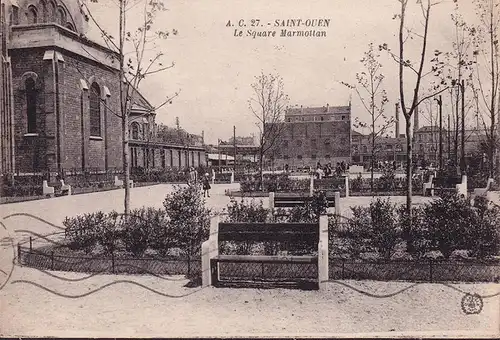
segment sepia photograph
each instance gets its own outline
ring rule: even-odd
[[[500,0],[0,0],[0,337],[115,338],[244,338],[500,338]]]

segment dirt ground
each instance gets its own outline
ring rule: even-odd
[[[410,334],[419,336],[440,335],[487,336],[500,335],[500,284],[418,284],[407,282],[341,281],[329,283],[327,290],[313,291],[274,289],[187,288],[183,286],[188,282],[182,277],[163,277],[120,275],[94,275],[74,273],[48,272],[12,265],[17,242],[26,240],[31,233],[44,234],[58,231],[64,217],[91,211],[121,209],[123,190],[4,205],[0,206],[0,332],[1,336],[90,336],[113,337],[144,336],[148,337],[221,336],[292,335],[313,336],[342,335],[393,336]],[[163,196],[173,188],[169,184],[132,189],[132,207],[147,206],[161,206]],[[461,300],[466,292],[485,296],[483,309],[480,314],[466,315],[461,308]],[[225,189],[233,189],[235,185],[216,185],[207,204],[221,210],[230,199],[223,194]],[[370,203],[370,197],[342,198],[343,207]],[[392,201],[404,203],[404,197],[394,197]],[[429,199],[417,198],[421,202]]]

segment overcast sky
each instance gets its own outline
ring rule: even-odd
[[[216,142],[218,138],[228,139],[232,135],[233,125],[236,125],[237,135],[249,135],[258,131],[255,125],[256,121],[247,107],[251,93],[250,85],[261,71],[265,73],[278,73],[283,77],[291,105],[315,106],[348,104],[351,93],[340,81],[354,83],[356,72],[360,72],[360,60],[369,43],[379,44],[384,43],[397,50],[397,37],[398,21],[391,18],[399,11],[399,2],[395,0],[305,0],[301,1],[279,0],[172,0],[164,2],[169,10],[161,14],[156,23],[157,28],[178,30],[178,35],[161,43],[161,49],[165,54],[164,63],[175,62],[174,68],[145,80],[141,86],[141,92],[155,105],[161,103],[165,97],[181,90],[180,94],[172,104],[159,110],[156,121],[170,125],[175,125],[175,117],[179,117],[181,126],[191,132],[199,134],[204,129],[207,142]],[[266,25],[276,20],[297,19],[330,19],[329,27],[323,28],[328,36],[320,38],[286,37],[264,38],[234,37],[234,27],[225,27],[229,19],[235,25],[240,18],[246,21],[257,18]],[[450,50],[453,36],[451,17],[454,5],[452,0],[444,0],[441,4],[433,8],[429,46],[430,56],[434,49]],[[115,0],[100,0],[100,4],[89,4],[102,25],[112,32],[118,27]],[[397,99],[397,65],[382,52],[382,60],[386,77],[385,87],[388,92],[390,102],[387,106],[388,113],[394,113],[394,104]],[[410,0],[409,25],[416,29],[421,30],[421,13],[414,0]],[[354,93],[352,93],[353,115],[363,118],[367,117]],[[128,12],[129,28],[135,27],[141,5]],[[468,0],[461,5],[466,17],[474,19],[472,0]],[[91,39],[98,40],[97,30],[90,28],[88,35]],[[411,88],[405,91],[411,96]]]

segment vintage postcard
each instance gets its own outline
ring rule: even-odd
[[[499,338],[500,334],[500,45],[500,3],[496,0],[266,0],[0,0],[0,335],[7,337],[409,337]]]

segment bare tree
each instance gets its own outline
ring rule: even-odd
[[[431,74],[435,75],[440,72],[439,66],[434,66],[428,71],[424,71],[427,59],[430,18],[432,9],[437,3],[432,3],[431,0],[418,0],[417,5],[423,17],[423,33],[418,33],[406,26],[406,21],[409,0],[398,0],[400,4],[400,13],[396,14],[393,18],[399,20],[398,39],[398,52],[394,53],[390,50],[387,44],[380,45],[380,50],[387,50],[399,67],[399,90],[401,109],[405,119],[405,123],[407,150],[406,179],[407,191],[406,207],[411,221],[412,209],[412,172],[413,150],[413,134],[411,126],[411,118],[422,102],[444,91],[446,88],[438,90],[440,84],[434,86],[431,94],[423,95],[420,93],[424,77]],[[416,64],[407,57],[407,53],[405,48],[409,39],[414,41],[418,39],[420,52]],[[409,100],[407,100],[405,84],[409,84],[408,79],[406,76],[407,72],[411,72],[413,76],[411,83],[412,93]]]
[[[249,108],[257,120],[257,124],[260,133],[259,142],[259,170],[261,181],[263,181],[263,174],[264,158],[270,151],[274,151],[282,144],[282,137],[285,130],[284,114],[288,103],[288,97],[284,91],[284,81],[279,75],[267,74],[262,73],[255,78],[255,82],[251,86],[253,91],[253,95],[249,100]]]
[[[474,54],[476,61],[475,85],[477,89],[478,107],[480,117],[482,118],[487,138],[489,167],[489,177],[499,177],[498,164],[499,160],[498,153],[498,145],[499,141],[498,132],[498,120],[500,101],[500,82],[499,47],[500,3],[496,0],[474,0],[476,7],[476,12],[479,19],[479,23],[477,27],[477,36]]]
[[[81,9],[87,20],[91,20],[98,29],[107,46],[118,54],[119,70],[118,74],[120,95],[120,111],[113,113],[121,118],[122,128],[124,184],[125,182],[124,212],[127,216],[130,211],[130,189],[128,184],[130,179],[129,150],[129,118],[132,106],[137,98],[137,91],[142,81],[149,76],[172,68],[175,64],[164,65],[162,61],[163,53],[155,43],[159,40],[166,40],[171,34],[176,35],[178,31],[174,29],[170,31],[162,30],[154,30],[154,25],[157,15],[166,10],[162,0],[149,0],[143,2],[143,9],[140,13],[141,21],[138,27],[134,30],[128,29],[127,18],[133,8],[141,3],[137,0],[118,0],[119,22],[118,40],[106,31],[101,23],[95,17],[86,2],[78,0]],[[167,95],[165,100],[154,109],[156,110],[171,102],[179,93],[175,93],[172,97]],[[91,0],[92,3],[99,3],[99,0]],[[113,53],[110,58],[116,58]],[[137,10],[135,10],[134,15],[137,15]]]
[[[389,118],[384,114],[385,106],[388,101],[385,89],[383,87],[384,76],[381,72],[382,65],[379,61],[379,55],[375,51],[372,43],[370,43],[368,49],[361,60],[364,70],[356,74],[356,78],[358,86],[354,86],[343,82],[344,85],[355,90],[363,106],[370,116],[370,119],[368,123],[362,121],[357,118],[356,125],[361,128],[367,128],[370,130],[371,158],[371,191],[374,192],[374,170],[376,158],[380,149],[378,146],[380,139],[386,135],[387,131],[394,123],[394,117]]]

